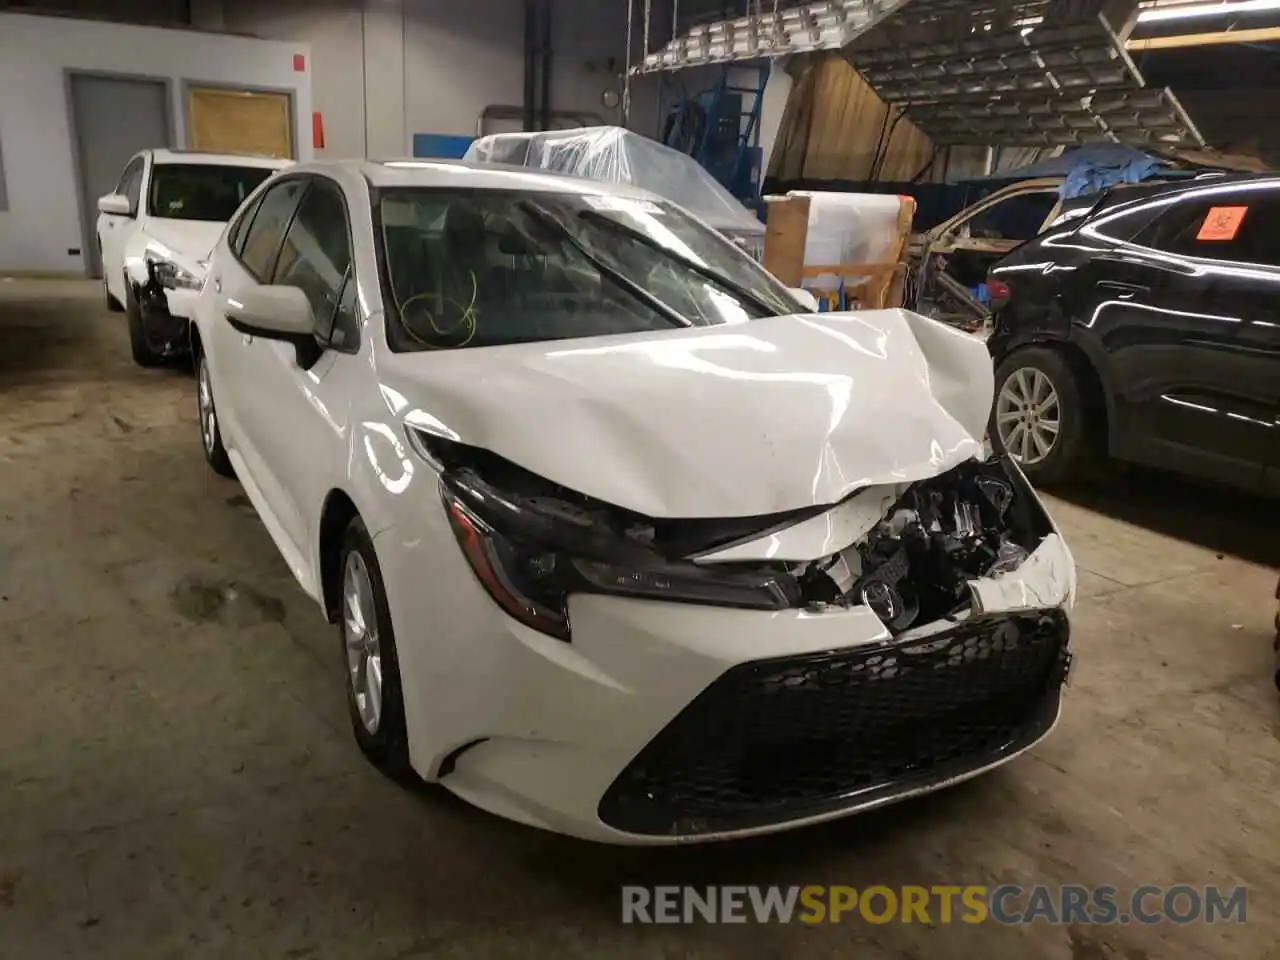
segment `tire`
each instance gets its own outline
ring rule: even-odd
[[[1048,347],[1028,347],[1013,352],[999,364],[995,377],[995,395],[989,427],[993,444],[1018,458],[1022,471],[1034,484],[1053,484],[1078,479],[1086,472],[1092,458],[1085,407],[1078,378],[1062,354]],[[1040,412],[1038,421],[1028,420],[1029,404],[1015,402],[1015,396],[1048,396],[1040,392],[1040,384],[1047,384],[1055,401],[1052,405],[1045,401],[1034,406]],[[1047,450],[1036,445],[1036,436],[1048,438],[1050,425],[1057,423]],[[1022,433],[1016,430],[1019,423],[1023,425]]]
[[[397,651],[385,588],[372,542],[361,519],[357,516],[350,522],[344,537],[339,563],[339,632],[349,714],[355,739],[367,759],[384,774],[396,780],[406,780],[412,777]],[[376,675],[370,666],[377,663],[381,679],[375,699],[368,678]],[[374,629],[372,644],[368,642],[370,620]],[[361,576],[363,587],[356,585]]]
[[[131,283],[126,276],[125,286],[126,296],[125,310],[127,318],[131,351],[135,363],[144,367],[153,367],[161,365],[164,361],[164,356],[153,348],[147,338],[144,326],[140,303]]]
[[[197,411],[202,443],[206,461],[215,472],[225,477],[234,478],[235,474],[222,440],[212,389],[211,377],[205,356],[201,352],[196,363],[197,389]]]

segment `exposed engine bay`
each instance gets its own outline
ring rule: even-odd
[[[1020,498],[1014,481],[998,457],[982,462],[972,461],[941,476],[912,485],[864,539],[827,559],[811,565],[801,574],[807,595],[821,602],[866,605],[896,634],[928,622],[955,616],[970,607],[969,581],[1006,574],[1021,566],[1049,530],[1026,505],[1029,498]]]
[[[565,597],[574,592],[606,592],[705,604],[771,609],[868,606],[894,636],[922,625],[963,615],[973,604],[969,582],[999,576],[1019,568],[1053,527],[1016,467],[1001,457],[968,461],[940,476],[910,484],[865,536],[837,553],[808,562],[776,561],[695,562],[694,558],[737,544],[754,541],[831,510],[827,505],[775,516],[722,519],[651,519],[595,500],[542,479],[487,451],[419,436],[442,468],[446,497],[460,495],[495,529],[512,587],[539,605],[564,609]]]

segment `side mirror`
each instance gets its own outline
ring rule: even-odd
[[[300,338],[313,339],[316,324],[310,301],[301,289],[286,285],[265,285],[243,291],[236,298],[228,297],[225,302],[226,315],[234,327],[244,333],[265,338],[293,342]]]
[[[788,288],[794,299],[798,300],[807,309],[812,312],[819,312],[820,308],[819,302],[813,293],[806,289],[802,288]]]
[[[133,216],[132,204],[126,195],[112,193],[100,197],[97,202],[98,210],[104,214],[116,216]]]
[[[226,298],[222,305],[226,316],[233,328],[244,334],[289,343],[294,347],[296,362],[300,368],[307,370],[314,366],[325,350],[315,336],[316,323],[310,302],[305,293],[297,287],[282,285],[267,285],[244,291],[239,298]]]

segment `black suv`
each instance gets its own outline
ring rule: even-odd
[[[993,266],[987,282],[995,317],[989,345],[997,367],[992,429],[1033,480],[1050,484],[1077,475],[1094,454],[1163,467],[1256,492],[1280,494],[1280,175],[1209,175],[1178,183],[1129,188],[1069,206],[1043,233]]]

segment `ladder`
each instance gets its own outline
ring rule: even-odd
[[[721,64],[717,83],[695,96],[680,96],[668,120],[664,134],[664,144],[691,156],[736,197],[749,205],[759,201],[762,160],[759,141],[764,93],[771,70],[770,62],[766,60],[739,64]]]

